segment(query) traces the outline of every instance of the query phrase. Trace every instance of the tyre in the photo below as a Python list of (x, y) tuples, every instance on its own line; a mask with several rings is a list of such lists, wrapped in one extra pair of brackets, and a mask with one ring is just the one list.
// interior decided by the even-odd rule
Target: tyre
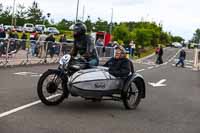
[(126, 109), (136, 109), (139, 104), (141, 100), (140, 94), (141, 92), (140, 90), (134, 81), (132, 81), (128, 86), (127, 90), (124, 92), (123, 91), (122, 97), (123, 103)]
[(46, 71), (40, 78), (38, 82), (37, 91), (39, 97), (42, 102), (47, 105), (57, 105), (61, 103), (66, 97), (68, 97), (67, 85), (66, 80), (64, 83), (62, 79), (61, 80), (60, 72), (56, 71)]

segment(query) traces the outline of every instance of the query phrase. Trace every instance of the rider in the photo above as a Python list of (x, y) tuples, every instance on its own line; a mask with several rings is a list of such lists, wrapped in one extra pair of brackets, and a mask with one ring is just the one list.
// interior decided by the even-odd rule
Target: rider
[(77, 56), (79, 54), (87, 60), (90, 66), (96, 66), (100, 63), (99, 62), (97, 54), (94, 43), (93, 38), (92, 40), (91, 36), (87, 35), (86, 34), (87, 29), (85, 25), (85, 24), (79, 22), (75, 24), (73, 28), (74, 44), (73, 49), (72, 47), (71, 55), (73, 56)]
[(128, 61), (130, 60), (126, 58), (126, 54), (125, 50), (121, 47), (117, 47), (115, 52), (115, 56), (113, 57), (109, 60), (102, 66), (104, 66), (109, 68), (109, 73), (114, 76), (117, 77), (127, 77), (130, 73), (132, 71), (131, 68), (132, 70), (131, 65), (132, 65), (130, 61)]

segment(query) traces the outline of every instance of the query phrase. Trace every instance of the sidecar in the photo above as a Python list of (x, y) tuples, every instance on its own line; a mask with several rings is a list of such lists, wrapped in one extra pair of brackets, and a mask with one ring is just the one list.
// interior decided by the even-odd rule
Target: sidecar
[(130, 74), (126, 77), (116, 77), (108, 73), (108, 68), (100, 66), (89, 68), (85, 68), (85, 64), (83, 65), (79, 64), (79, 65), (73, 63), (70, 55), (64, 55), (60, 60), (58, 69), (50, 69), (43, 73), (38, 82), (37, 88), (37, 92), (39, 97), (44, 104), (49, 105), (57, 105), (61, 103), (64, 99), (68, 98), (68, 95), (75, 96), (79, 96), (84, 98), (87, 100), (97, 101), (106, 100), (111, 100), (122, 101), (126, 109), (136, 109), (142, 99), (145, 98), (145, 83), (143, 77), (139, 74), (134, 72), (133, 68), (133, 64), (131, 62), (131, 70)]
[(69, 93), (73, 96), (80, 96), (86, 99), (90, 99), (94, 101), (105, 100), (115, 100), (120, 101), (122, 100), (124, 104), (127, 109), (135, 109), (140, 102), (141, 98), (145, 98), (145, 84), (142, 76), (136, 73), (132, 73), (127, 77), (116, 77), (108, 73), (108, 68), (99, 66), (97, 67), (89, 69), (81, 70), (80, 70), (72, 75), (69, 79), (68, 84), (68, 89)]

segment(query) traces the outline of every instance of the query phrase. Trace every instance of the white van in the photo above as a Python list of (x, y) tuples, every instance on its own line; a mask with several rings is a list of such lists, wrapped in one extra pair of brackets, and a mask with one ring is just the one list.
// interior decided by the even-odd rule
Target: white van
[(35, 30), (35, 28), (33, 24), (29, 23), (25, 23), (23, 27), (24, 31), (27, 32), (34, 32)]

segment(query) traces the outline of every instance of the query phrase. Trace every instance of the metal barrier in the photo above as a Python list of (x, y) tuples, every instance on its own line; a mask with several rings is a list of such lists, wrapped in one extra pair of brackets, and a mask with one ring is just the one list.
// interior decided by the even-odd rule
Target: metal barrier
[(114, 51), (116, 50), (112, 47), (106, 47), (100, 46), (96, 46), (97, 52), (99, 57), (102, 57), (109, 58), (114, 56)]
[(54, 63), (58, 62), (58, 61), (62, 55), (67, 53), (71, 48), (72, 47), (72, 43), (49, 42), (42, 41), (38, 42), (39, 41), (31, 40), (12, 39), (2, 39), (1, 37), (0, 42), (0, 66), (4, 66), (21, 65), (35, 64), (48, 63)]
[(200, 49), (198, 49), (196, 48), (194, 52), (194, 65), (193, 66), (194, 70), (200, 70)]
[[(58, 42), (51, 42), (30, 40), (12, 39), (4, 39), (0, 38), (0, 66), (5, 66), (3, 67), (18, 65), (40, 64), (42, 64), (57, 63), (59, 60), (62, 55), (69, 53), (73, 45), (73, 43), (69, 43), (65, 42), (62, 43)], [(114, 56), (114, 48), (110, 47), (96, 47), (98, 55), (101, 59), (102, 57), (109, 58), (113, 56)]]

